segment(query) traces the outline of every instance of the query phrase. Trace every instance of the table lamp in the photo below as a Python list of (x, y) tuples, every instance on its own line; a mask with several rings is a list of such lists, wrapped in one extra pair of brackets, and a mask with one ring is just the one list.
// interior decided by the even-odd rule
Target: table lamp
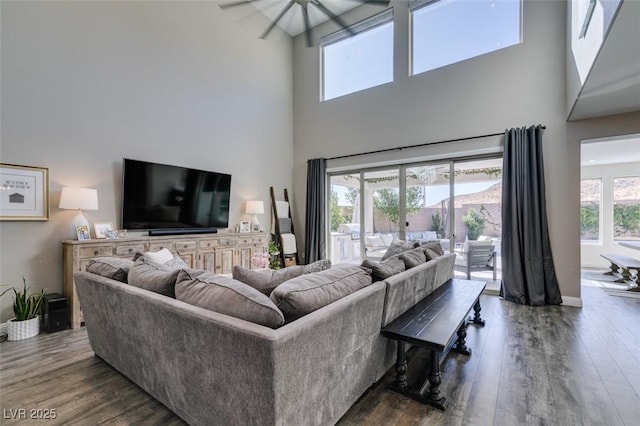
[(59, 206), (60, 209), (67, 209), (78, 210), (78, 212), (71, 224), (72, 234), (75, 239), (77, 239), (76, 226), (81, 225), (87, 226), (87, 230), (89, 230), (89, 223), (82, 212), (85, 210), (98, 210), (98, 203), (97, 190), (89, 188), (80, 188), (64, 187), (62, 189)]
[(257, 215), (260, 214), (264, 214), (264, 205), (263, 201), (246, 201), (245, 212), (246, 214), (253, 215), (251, 223), (252, 223), (252, 230), (261, 230), (260, 224)]

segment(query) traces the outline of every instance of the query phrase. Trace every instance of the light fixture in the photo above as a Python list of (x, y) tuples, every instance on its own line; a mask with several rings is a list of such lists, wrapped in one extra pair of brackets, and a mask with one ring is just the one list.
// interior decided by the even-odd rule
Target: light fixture
[(64, 187), (62, 189), (59, 206), (60, 209), (65, 209), (78, 210), (78, 212), (71, 224), (72, 234), (74, 238), (77, 238), (76, 229), (76, 225), (85, 225), (87, 228), (88, 233), (89, 231), (89, 223), (84, 216), (83, 211), (86, 210), (98, 210), (98, 203), (97, 190), (89, 188), (80, 188)]
[(264, 201), (246, 201), (245, 212), (246, 214), (253, 215), (252, 220), (252, 230), (261, 230), (260, 224), (257, 217), (258, 214), (264, 214)]

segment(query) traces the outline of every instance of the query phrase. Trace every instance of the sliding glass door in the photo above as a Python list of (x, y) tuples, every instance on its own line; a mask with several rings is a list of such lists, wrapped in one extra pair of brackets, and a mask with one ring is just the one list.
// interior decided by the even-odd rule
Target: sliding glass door
[(493, 270), (496, 269), (496, 281), (500, 280), (501, 198), (502, 192), (502, 157), (491, 158), (457, 159), (364, 170), (330, 175), (331, 194), (330, 207), (331, 234), (329, 248), (329, 256), (333, 263), (359, 263), (364, 259), (379, 260), (394, 240), (411, 240), (423, 243), (438, 241), (446, 253), (456, 252), (456, 276), (466, 277), (465, 263), (469, 241), (484, 241), (495, 248), (495, 257), (489, 266), (473, 272), (474, 278), (493, 280)]

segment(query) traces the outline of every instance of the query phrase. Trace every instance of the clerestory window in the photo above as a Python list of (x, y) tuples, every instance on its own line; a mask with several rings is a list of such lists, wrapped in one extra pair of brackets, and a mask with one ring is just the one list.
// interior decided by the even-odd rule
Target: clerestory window
[(411, 76), (521, 43), (522, 4), (520, 0), (411, 0), (409, 4), (411, 19)]
[(324, 37), (320, 43), (320, 49), (322, 68), (321, 100), (328, 100), (387, 83), (393, 81), (393, 9), (389, 9), (383, 12), (345, 29)]

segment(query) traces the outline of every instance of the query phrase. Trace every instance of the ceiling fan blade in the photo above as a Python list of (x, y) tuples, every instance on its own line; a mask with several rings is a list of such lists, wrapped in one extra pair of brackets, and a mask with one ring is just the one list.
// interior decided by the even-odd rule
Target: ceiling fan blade
[(349, 28), (348, 24), (338, 16), (330, 10), (323, 4), (318, 0), (310, 0), (310, 2), (337, 24), (342, 28), (346, 30), (350, 35), (355, 35), (355, 32)]
[(312, 30), (310, 24), (308, 11), (307, 4), (301, 4), (304, 21), (305, 27), (305, 34), (307, 43), (307, 47), (312, 47)]
[(238, 1), (234, 1), (221, 4), (218, 6), (222, 9), (230, 8), (245, 5), (258, 1), (260, 0), (240, 0)]
[(284, 16), (289, 9), (296, 3), (295, 0), (291, 0), (282, 10), (278, 16), (276, 18), (267, 28), (260, 37), (261, 39), (265, 39), (267, 36), (272, 30), (276, 25), (280, 19)]

